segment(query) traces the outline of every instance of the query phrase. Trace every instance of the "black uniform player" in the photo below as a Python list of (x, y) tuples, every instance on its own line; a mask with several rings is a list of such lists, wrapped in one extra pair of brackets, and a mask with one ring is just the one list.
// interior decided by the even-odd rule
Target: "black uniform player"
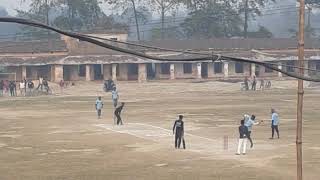
[(183, 142), (183, 148), (185, 149), (184, 132), (184, 122), (182, 121), (183, 117), (182, 115), (179, 115), (179, 119), (175, 121), (173, 128), (173, 134), (175, 134), (175, 148), (180, 148), (181, 142), (182, 140)]
[(114, 113), (114, 114), (117, 118), (117, 125), (121, 124), (122, 126), (123, 124), (120, 114), (121, 116), (121, 112), (125, 104), (125, 102), (124, 104), (122, 101), (121, 106), (117, 107)]

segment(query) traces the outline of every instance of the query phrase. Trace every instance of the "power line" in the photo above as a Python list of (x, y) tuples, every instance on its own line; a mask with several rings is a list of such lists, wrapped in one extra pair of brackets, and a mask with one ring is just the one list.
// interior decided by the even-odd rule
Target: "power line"
[[(37, 37), (39, 32), (39, 35), (42, 35), (42, 33), (44, 37), (47, 36), (47, 33), (43, 32), (40, 33), (39, 31), (30, 31), (30, 32), (17, 35), (15, 35), (18, 37), (30, 37), (26, 34), (28, 34), (32, 35), (33, 33), (37, 33)], [(295, 10), (292, 10), (288, 11), (284, 11), (280, 13), (271, 13), (265, 14), (259, 17), (267, 16), (278, 15), (282, 15), (282, 14), (286, 15), (287, 13), (296, 12)], [(164, 24), (167, 24), (174, 23), (172, 24), (179, 23), (185, 22), (186, 17), (179, 17), (184, 19), (172, 21), (165, 21)], [(153, 23), (139, 24), (139, 26), (149, 26), (158, 25), (162, 23), (160, 22), (157, 22)], [(140, 32), (150, 32), (154, 29), (150, 29), (148, 30), (140, 30)], [(16, 37), (14, 34), (10, 34), (8, 36), (9, 38), (12, 35), (12, 37)], [(135, 25), (128, 25), (130, 26), (125, 26), (128, 27), (135, 27)], [(169, 27), (167, 27), (163, 29), (169, 29), (173, 27), (167, 28)], [(0, 39), (5, 39), (7, 38), (0, 37)], [(227, 16), (230, 16), (230, 18), (232, 14), (230, 14)], [(1, 36), (5, 36), (7, 35), (0, 35)], [(233, 15), (237, 15), (235, 14), (233, 14)], [(124, 25), (123, 27), (125, 27)]]
[[(296, 12), (298, 11), (292, 10), (292, 7), (293, 7), (296, 9), (298, 9), (294, 6), (283, 6), (282, 8), (274, 8), (266, 9), (264, 9), (269, 11), (267, 12), (278, 10), (291, 9), (287, 11), (285, 11), (274, 13), (268, 13), (266, 14), (262, 13), (261, 17), (273, 15), (279, 14), (278, 15), (285, 13)], [(180, 16), (176, 17), (171, 17), (168, 19), (173, 19), (168, 21), (167, 22), (168, 16), (164, 22), (162, 23), (166, 24), (174, 23), (172, 24), (180, 23), (184, 22), (188, 17), (189, 16)], [(148, 21), (148, 23), (140, 23), (139, 26), (144, 26), (142, 27), (157, 25), (162, 24), (161, 20), (150, 20), (152, 21)], [(30, 32), (19, 35), (19, 37), (23, 37), (25, 35), (23, 34), (28, 34), (32, 35), (33, 33), (46, 35), (47, 33), (48, 32), (31, 31)], [(230, 13), (225, 16), (230, 17), (231, 17), (234, 15), (239, 15), (239, 13), (235, 12), (237, 13)], [(120, 26), (121, 27), (134, 27), (137, 25), (133, 24), (132, 25), (128, 25)], [(148, 32), (153, 30), (143, 30), (139, 32)], [(7, 35), (0, 35), (0, 37), (5, 36)], [(14, 36), (16, 34), (9, 34)], [(103, 29), (102, 27), (101, 29)]]
[[(295, 7), (295, 9), (298, 9), (294, 6), (288, 6), (286, 8), (272, 9), (268, 10), (268, 12), (276, 10), (282, 10), (289, 9), (291, 10), (279, 12), (275, 13), (276, 12), (270, 13), (265, 13), (267, 14), (262, 13), (262, 15), (258, 17), (270, 16), (278, 14), (277, 15), (293, 12), (297, 12), (296, 10), (292, 10), (292, 8), (290, 7)], [(173, 23), (173, 24), (185, 22), (185, 19), (188, 19), (188, 16), (180, 16), (176, 17), (166, 18), (166, 21), (162, 22), (165, 24), (168, 24)], [(137, 24), (142, 27), (158, 25), (162, 23), (161, 21), (162, 20), (150, 20), (152, 21), (148, 21), (148, 23), (143, 23)], [(23, 34), (28, 34), (32, 35), (34, 33), (46, 35), (47, 33), (48, 32), (31, 31), (30, 32), (19, 35), (19, 37), (23, 37), (25, 35)], [(239, 15), (239, 13), (235, 12), (237, 13), (230, 13), (224, 16), (227, 17), (231, 17), (235, 15)], [(137, 26), (135, 24), (131, 24), (131, 25), (118, 26), (121, 27), (133, 27)], [(139, 32), (148, 32), (152, 30), (150, 30), (142, 30)], [(0, 35), (0, 37), (7, 36), (5, 35)], [(16, 34), (9, 34), (14, 36)], [(167, 19), (173, 19), (168, 21)], [(103, 29), (102, 27), (101, 29)]]
[(207, 61), (212, 60), (213, 62), (218, 60), (220, 59), (238, 62), (251, 63), (263, 66), (270, 69), (283, 73), (285, 75), (299, 79), (305, 80), (308, 81), (320, 82), (320, 79), (307, 77), (293, 73), (288, 72), (278, 68), (271, 66), (264, 62), (262, 62), (251, 60), (239, 58), (225, 56), (214, 54), (210, 56), (197, 57), (191, 58), (164, 58), (153, 56), (147, 55), (143, 53), (128, 49), (115, 46), (90, 38), (78, 33), (68, 32), (63, 31), (50, 26), (44, 25), (44, 24), (19, 18), (0, 18), (0, 22), (5, 22), (22, 24), (41, 28), (49, 30), (54, 31), (61, 34), (84, 41), (95, 44), (102, 47), (113, 50), (128, 54), (134, 55), (140, 57), (152, 60), (161, 61), (176, 61), (185, 62), (190, 61), (188, 62)]

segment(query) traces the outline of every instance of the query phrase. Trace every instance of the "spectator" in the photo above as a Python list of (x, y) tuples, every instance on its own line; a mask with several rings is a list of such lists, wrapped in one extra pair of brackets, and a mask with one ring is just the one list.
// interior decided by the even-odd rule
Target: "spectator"
[(62, 95), (63, 93), (63, 91), (65, 84), (63, 80), (61, 80), (59, 84), (61, 92)]
[(10, 96), (13, 96), (11, 97), (15, 96), (15, 85), (13, 81), (10, 81), (9, 86)]
[(4, 81), (2, 79), (0, 82), (0, 96), (3, 96), (4, 86)]
[(23, 96), (25, 91), (25, 84), (23, 80), (22, 79), (19, 85), (20, 95)]

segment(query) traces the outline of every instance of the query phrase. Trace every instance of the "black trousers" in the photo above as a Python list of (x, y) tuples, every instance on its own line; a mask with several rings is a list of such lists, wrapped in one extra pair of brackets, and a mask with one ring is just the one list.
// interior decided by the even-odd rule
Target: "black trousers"
[(101, 115), (101, 109), (97, 109), (97, 112), (99, 118)]
[(15, 94), (14, 89), (10, 89), (10, 94), (11, 96), (15, 96)]
[(248, 83), (245, 83), (245, 90), (249, 91), (247, 90), (249, 90), (249, 86)]
[(277, 133), (278, 139), (279, 137), (279, 132), (278, 125), (271, 125), (272, 131), (272, 139), (274, 136), (274, 131), (278, 132)]
[(37, 91), (41, 86), (41, 90), (43, 90), (43, 84), (39, 84), (37, 88), (36, 87)]
[(248, 131), (248, 137), (247, 137), (250, 142), (251, 146), (252, 148), (253, 146), (253, 142), (251, 136), (251, 131)]
[(253, 83), (252, 86), (251, 90), (254, 90), (255, 92), (256, 88), (256, 83)]
[(186, 148), (185, 141), (183, 135), (184, 134), (180, 131), (176, 131), (175, 136), (175, 148), (180, 148), (181, 144), (182, 141), (183, 145), (184, 150)]
[(115, 115), (117, 119), (117, 125), (121, 124), (122, 126), (123, 124), (122, 120), (120, 114), (121, 113), (115, 113)]

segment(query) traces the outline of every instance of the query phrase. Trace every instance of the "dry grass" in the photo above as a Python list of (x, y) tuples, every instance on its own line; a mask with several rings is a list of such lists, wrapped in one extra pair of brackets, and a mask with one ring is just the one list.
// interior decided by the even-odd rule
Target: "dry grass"
[[(111, 94), (102, 92), (100, 83), (77, 83), (75, 87), (68, 88), (63, 95), (26, 98), (22, 97), (12, 98), (5, 97), (0, 99), (0, 164), (0, 180), (7, 180), (54, 180), (70, 180), (141, 179), (179, 179), (187, 180), (191, 179), (244, 180), (256, 179), (263, 180), (290, 180), (295, 178), (295, 149), (296, 83), (292, 81), (280, 81), (272, 83), (276, 86), (272, 90), (252, 92), (239, 92), (239, 84), (232, 84), (217, 82), (194, 83), (190, 82), (151, 82), (143, 84), (131, 83), (120, 83), (119, 87), (121, 100), (127, 102), (124, 113), (125, 126), (119, 127), (113, 126), (111, 99)], [(305, 94), (304, 121), (304, 171), (306, 180), (317, 180), (320, 169), (320, 133), (319, 108), (320, 102), (319, 89), (307, 89)], [(255, 127), (253, 132), (255, 147), (248, 150), (247, 156), (235, 156), (238, 123), (244, 113), (254, 113), (258, 120), (264, 120), (263, 124)], [(173, 121), (179, 113), (185, 114), (187, 150), (173, 150), (173, 138), (171, 131)], [(276, 108), (279, 112), (281, 120), (280, 130), (281, 134), (281, 140), (269, 140), (270, 134), (270, 107)], [(94, 109), (94, 103), (96, 95), (102, 95), (105, 102), (102, 121), (97, 119)], [(223, 136), (229, 136), (229, 150), (223, 150)]]

